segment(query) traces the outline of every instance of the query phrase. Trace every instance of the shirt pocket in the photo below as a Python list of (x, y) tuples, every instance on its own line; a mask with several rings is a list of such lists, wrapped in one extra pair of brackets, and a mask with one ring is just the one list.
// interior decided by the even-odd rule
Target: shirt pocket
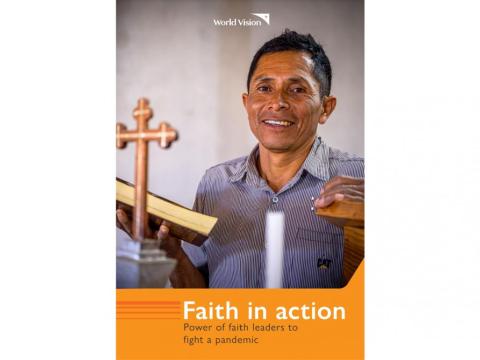
[(291, 254), (291, 282), (293, 287), (314, 288), (337, 288), (343, 286), (342, 264), (343, 260), (343, 233), (341, 230), (337, 231), (333, 231), (329, 229), (311, 229), (299, 227), (294, 238), (294, 242), (291, 247), (293, 250)]

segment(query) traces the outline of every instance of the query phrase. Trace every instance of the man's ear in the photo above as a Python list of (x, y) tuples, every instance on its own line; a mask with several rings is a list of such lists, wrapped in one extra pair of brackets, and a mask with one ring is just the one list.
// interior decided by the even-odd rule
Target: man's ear
[(247, 93), (243, 93), (242, 96), (242, 97), (243, 104), (246, 110), (247, 107), (248, 95)]
[(336, 98), (333, 96), (325, 96), (323, 99), (323, 111), (319, 119), (319, 123), (322, 124), (326, 123), (327, 120), (336, 107)]

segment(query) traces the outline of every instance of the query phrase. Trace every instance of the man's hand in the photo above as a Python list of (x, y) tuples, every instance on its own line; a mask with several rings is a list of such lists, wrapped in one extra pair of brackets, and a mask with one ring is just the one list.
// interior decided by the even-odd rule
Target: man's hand
[(157, 233), (157, 239), (160, 240), (160, 249), (164, 250), (169, 258), (173, 258), (179, 260), (183, 260), (186, 255), (183, 250), (181, 246), (181, 240), (171, 235), (170, 234), (170, 225), (167, 221), (163, 221)]
[[(163, 221), (158, 231), (154, 232), (151, 228), (146, 229), (147, 237), (160, 240), (160, 249), (166, 251), (167, 256), (177, 260), (177, 265), (170, 276), (170, 280), (173, 287), (191, 288), (202, 287), (208, 287), (203, 276), (192, 263), (181, 247), (181, 240), (171, 235), (170, 234), (170, 223)], [(132, 238), (132, 223), (126, 211), (120, 208), (116, 210), (117, 218), (117, 225), (128, 233)]]
[(364, 179), (344, 176), (336, 176), (326, 183), (325, 186), (321, 189), (319, 198), (315, 199), (314, 205), (316, 209), (324, 208), (334, 203), (332, 202), (346, 200), (357, 201), (364, 202)]
[(177, 260), (177, 265), (176, 267), (170, 276), (170, 280), (173, 287), (179, 288), (204, 288), (208, 286), (203, 276), (195, 266), (192, 263), (181, 247), (181, 240), (169, 234), (170, 229), (170, 225), (167, 221), (163, 221), (156, 236), (160, 241), (160, 248), (166, 252), (167, 256)]
[[(116, 210), (117, 222), (117, 226), (129, 234), (129, 235), (133, 240), (133, 236), (132, 221), (128, 214), (127, 215), (127, 210), (121, 206)], [(145, 237), (148, 238), (154, 238), (155, 234), (153, 230), (149, 227), (148, 226), (145, 230)]]
[[(185, 255), (181, 247), (181, 240), (169, 234), (170, 230), (170, 225), (167, 221), (163, 221), (158, 230), (159, 231), (153, 231), (149, 226), (146, 230), (146, 238), (155, 239), (159, 240), (160, 244), (160, 249), (166, 251), (167, 256), (178, 260)], [(120, 208), (116, 211), (118, 226), (128, 233), (131, 238), (133, 238), (132, 233), (132, 222), (130, 218), (125, 210)]]

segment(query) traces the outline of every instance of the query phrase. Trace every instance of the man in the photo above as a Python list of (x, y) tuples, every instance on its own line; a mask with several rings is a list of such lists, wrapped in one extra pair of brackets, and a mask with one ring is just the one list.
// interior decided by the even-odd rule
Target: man
[[(253, 58), (248, 75), (247, 92), (241, 96), (247, 112), (251, 131), (259, 141), (249, 156), (222, 163), (207, 170), (198, 187), (194, 210), (219, 218), (209, 238), (200, 248), (170, 237), (167, 223), (162, 224), (157, 234), (169, 257), (176, 258), (179, 263), (169, 279), (174, 287), (264, 287), (265, 259), (264, 238), (266, 211), (282, 211), (285, 215), (285, 239), (283, 287), (305, 288), (310, 287), (340, 287), (344, 285), (342, 276), (343, 238), (342, 230), (316, 215), (312, 209), (327, 206), (336, 201), (347, 199), (363, 201), (364, 187), (363, 159), (328, 147), (316, 134), (318, 124), (324, 124), (335, 109), (336, 99), (330, 95), (331, 79), (330, 63), (321, 46), (317, 44), (311, 35), (302, 35), (287, 29), (283, 34), (265, 43)], [(125, 214), (120, 211), (119, 221), (129, 227)]]

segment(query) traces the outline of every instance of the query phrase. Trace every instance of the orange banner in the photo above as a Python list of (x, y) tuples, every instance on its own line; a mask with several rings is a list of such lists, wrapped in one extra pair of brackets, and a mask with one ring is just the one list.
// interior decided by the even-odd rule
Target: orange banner
[(364, 266), (363, 261), (347, 286), (340, 289), (117, 289), (117, 359), (277, 359), (364, 359)]

